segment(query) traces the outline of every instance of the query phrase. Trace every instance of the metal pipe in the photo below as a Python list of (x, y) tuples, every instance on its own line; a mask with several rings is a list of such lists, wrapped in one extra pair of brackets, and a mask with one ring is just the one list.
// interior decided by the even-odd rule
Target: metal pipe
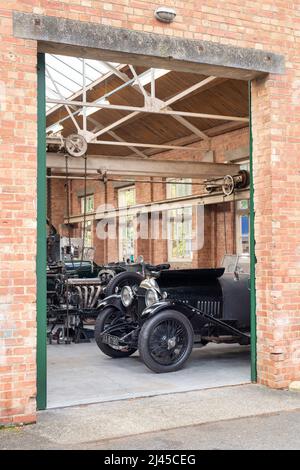
[(88, 296), (88, 288), (87, 286), (83, 286), (82, 289), (84, 293), (84, 301), (83, 308), (87, 308)]
[(87, 305), (90, 309), (93, 298), (95, 290), (95, 288), (93, 285), (89, 287), (90, 293), (89, 291), (89, 296), (88, 305)]
[(46, 177), (49, 179), (60, 179), (81, 180), (85, 180), (83, 179), (98, 181), (102, 181), (102, 178), (97, 178), (87, 177), (87, 178), (75, 176), (68, 176), (68, 177), (61, 175), (50, 175)]
[[(140, 180), (133, 180), (110, 178), (106, 178), (105, 181), (114, 182), (126, 182), (133, 184), (138, 182), (141, 183), (145, 183), (166, 184), (173, 184), (184, 185), (188, 184), (193, 185), (202, 185), (205, 183), (201, 182), (191, 182), (189, 183), (177, 181), (162, 181)], [(53, 179), (65, 179), (67, 178), (63, 175), (50, 175), (46, 177), (48, 178)], [(86, 179), (103, 182), (103, 177), (92, 178), (94, 177), (88, 177)], [(67, 179), (82, 180), (86, 178), (82, 177), (72, 176), (68, 176)]]
[(81, 309), (83, 306), (83, 300), (82, 291), (80, 287), (78, 286), (76, 286), (76, 290), (78, 291), (79, 297), (79, 302)]
[(92, 308), (94, 307), (99, 297), (102, 290), (102, 286), (97, 286), (96, 292), (94, 298), (92, 302), (91, 307)]
[(159, 114), (164, 115), (179, 116), (183, 116), (209, 119), (234, 121), (243, 122), (249, 122), (249, 118), (245, 117), (241, 117), (224, 115), (211, 114), (190, 112), (173, 110), (154, 110), (147, 107), (143, 107), (131, 106), (106, 104), (104, 103), (98, 104), (94, 102), (88, 102), (72, 100), (67, 100), (47, 99), (47, 102), (57, 104), (72, 106), (87, 107), (96, 107), (100, 109), (112, 109), (136, 112), (141, 113)]
[[(82, 85), (83, 101), (86, 101), (87, 97), (86, 88), (86, 74), (85, 63), (85, 59), (83, 59), (82, 64)], [(82, 111), (83, 117), (83, 131), (86, 131), (87, 129), (87, 122), (86, 107), (83, 107)]]

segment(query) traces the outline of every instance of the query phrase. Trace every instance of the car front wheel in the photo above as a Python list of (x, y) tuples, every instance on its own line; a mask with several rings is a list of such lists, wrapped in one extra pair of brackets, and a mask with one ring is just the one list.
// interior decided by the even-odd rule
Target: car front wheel
[[(120, 358), (127, 357), (133, 354), (137, 350), (134, 348), (121, 348), (113, 346), (103, 342), (102, 338), (102, 334), (105, 330), (111, 326), (114, 321), (118, 319), (121, 315), (119, 311), (111, 307), (107, 307), (101, 311), (96, 319), (95, 330), (94, 334), (96, 343), (100, 350), (105, 354), (110, 357), (115, 358)], [(120, 331), (116, 326), (116, 330), (110, 331), (110, 333), (116, 336), (122, 335), (122, 331)]]
[(194, 338), (194, 334), (192, 326), (187, 317), (181, 313), (175, 310), (166, 310), (152, 317), (144, 323), (140, 331), (138, 348), (142, 360), (148, 368), (157, 373), (173, 372), (181, 368), (189, 357), (193, 348)]

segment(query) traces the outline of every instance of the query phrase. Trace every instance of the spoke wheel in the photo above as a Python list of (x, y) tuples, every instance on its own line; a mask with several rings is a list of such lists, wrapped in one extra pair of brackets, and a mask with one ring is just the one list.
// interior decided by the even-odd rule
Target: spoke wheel
[(149, 351), (154, 360), (160, 364), (165, 365), (175, 364), (181, 358), (186, 348), (188, 341), (186, 329), (182, 323), (172, 318), (161, 321), (153, 330), (149, 338)]
[[(134, 348), (123, 348), (121, 349), (105, 343), (102, 340), (102, 333), (113, 324), (113, 322), (118, 320), (122, 316), (120, 312), (114, 308), (108, 307), (100, 312), (96, 320), (95, 329), (95, 337), (96, 343), (100, 350), (106, 355), (114, 358), (118, 358), (127, 357), (133, 354), (137, 350)], [(116, 328), (109, 333), (115, 336), (120, 336), (124, 333), (116, 326)]]
[(139, 338), (139, 349), (140, 355), (144, 363), (152, 370), (159, 373), (164, 372), (170, 372), (180, 369), (188, 358), (193, 348), (194, 336), (192, 327), (187, 317), (181, 313), (174, 310), (166, 310), (156, 315), (145, 322), (141, 330)]

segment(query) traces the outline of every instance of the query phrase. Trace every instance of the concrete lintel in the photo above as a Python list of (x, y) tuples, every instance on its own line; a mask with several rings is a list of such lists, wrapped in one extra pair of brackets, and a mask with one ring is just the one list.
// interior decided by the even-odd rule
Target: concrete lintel
[(145, 65), (172, 70), (178, 70), (222, 77), (249, 80), (271, 73), (280, 74), (284, 73), (284, 57), (270, 52), (247, 48), (242, 48), (204, 41), (192, 40), (136, 31), (88, 22), (84, 22), (48, 16), (14, 12), (13, 18), (14, 36), (38, 41), (38, 51), (70, 55), (137, 65)]

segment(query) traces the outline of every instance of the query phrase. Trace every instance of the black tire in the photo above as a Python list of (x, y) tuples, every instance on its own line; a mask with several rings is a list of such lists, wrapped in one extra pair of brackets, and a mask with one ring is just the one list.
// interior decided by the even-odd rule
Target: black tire
[(102, 334), (104, 330), (111, 322), (117, 316), (122, 314), (118, 310), (112, 307), (106, 307), (101, 311), (96, 320), (95, 327), (94, 335), (96, 343), (100, 350), (105, 354), (110, 357), (115, 358), (119, 358), (128, 357), (134, 353), (137, 349), (131, 348), (121, 350), (117, 349), (107, 344), (102, 342), (101, 334)]
[[(187, 317), (181, 313), (175, 310), (166, 310), (155, 315), (145, 322), (141, 329), (139, 336), (138, 349), (142, 360), (148, 368), (157, 373), (173, 372), (179, 370), (184, 364), (189, 357), (193, 348), (194, 340), (194, 334), (192, 326)], [(173, 353), (167, 343), (168, 339), (166, 334), (169, 330), (168, 336), (176, 333), (178, 337), (175, 344), (178, 347), (181, 341), (182, 345), (177, 357), (171, 358), (172, 354), (176, 352), (173, 346)], [(153, 351), (160, 348), (161, 356)], [(168, 340), (174, 340), (174, 336)], [(162, 338), (159, 336), (163, 334)]]
[(105, 291), (105, 295), (106, 297), (114, 294), (117, 292), (119, 293), (122, 288), (123, 287), (127, 285), (130, 286), (136, 285), (138, 286), (142, 281), (144, 279), (142, 275), (135, 272), (126, 272), (128, 271), (117, 274), (113, 279), (111, 279), (107, 286)]

